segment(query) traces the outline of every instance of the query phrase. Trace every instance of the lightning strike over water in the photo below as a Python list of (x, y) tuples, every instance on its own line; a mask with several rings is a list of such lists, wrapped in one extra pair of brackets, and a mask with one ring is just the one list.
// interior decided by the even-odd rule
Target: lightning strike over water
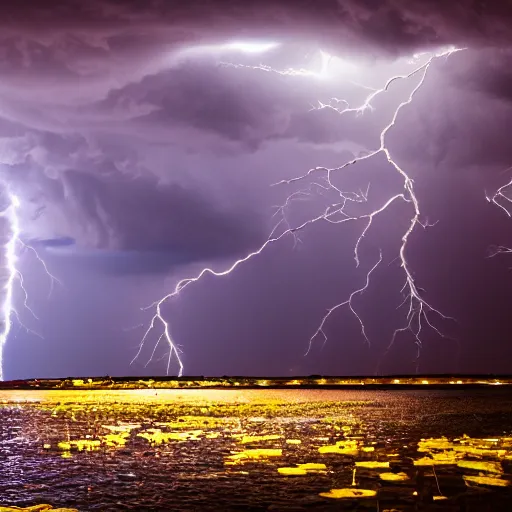
[(9, 231), (7, 243), (4, 246), (6, 280), (3, 287), (4, 295), (3, 302), (1, 306), (1, 317), (0, 346), (0, 380), (3, 380), (3, 348), (11, 330), (12, 324), (11, 316), (13, 309), (13, 287), (18, 271), (16, 267), (17, 256), (16, 251), (17, 240), (19, 239), (20, 232), (17, 211), (20, 205), (19, 198), (8, 193), (8, 204), (6, 209), (2, 212), (1, 217), (6, 221)]
[(4, 283), (2, 287), (3, 299), (0, 308), (0, 381), (3, 380), (3, 349), (11, 332), (13, 323), (12, 319), (13, 315), (17, 318), (21, 326), (29, 332), (42, 338), (41, 335), (25, 326), (21, 321), (15, 306), (14, 287), (18, 283), (23, 295), (23, 307), (29, 311), (33, 317), (38, 318), (28, 304), (28, 294), (23, 281), (23, 275), (19, 269), (18, 264), (19, 248), (26, 249), (32, 252), (50, 279), (50, 294), (53, 289), (55, 282), (60, 283), (57, 278), (50, 273), (46, 265), (34, 247), (27, 244), (21, 240), (21, 231), (18, 211), (21, 206), (19, 198), (10, 192), (6, 192), (7, 205), (0, 215), (7, 233), (7, 239), (3, 246), (5, 265), (3, 269), (3, 275)]
[[(378, 147), (364, 155), (356, 157), (335, 168), (317, 167), (300, 176), (279, 182), (274, 185), (290, 185), (314, 176), (321, 176), (306, 188), (292, 193), (277, 211), (282, 217), (264, 243), (256, 250), (239, 259), (223, 270), (215, 270), (206, 266), (196, 276), (180, 280), (172, 291), (145, 309), (154, 308), (155, 312), (143, 337), (132, 363), (140, 356), (145, 343), (152, 332), (158, 328), (163, 329), (151, 356), (150, 362), (162, 338), (169, 347), (167, 363), (168, 374), (173, 355), (177, 360), (179, 377), (183, 374), (183, 363), (180, 350), (171, 335), (169, 321), (163, 316), (162, 306), (180, 294), (186, 287), (199, 281), (207, 274), (220, 277), (228, 275), (241, 265), (264, 251), (270, 245), (289, 235), (293, 237), (296, 245), (300, 233), (314, 224), (324, 221), (333, 224), (343, 224), (347, 222), (362, 222), (362, 229), (354, 245), (354, 257), (356, 268), (361, 266), (360, 252), (363, 241), (369, 233), (375, 219), (398, 201), (411, 206), (411, 216), (401, 238), (398, 254), (392, 261), (398, 260), (405, 282), (402, 289), (403, 301), (399, 308), (407, 304), (407, 311), (404, 325), (396, 329), (387, 348), (389, 350), (399, 335), (409, 332), (417, 346), (418, 356), (422, 345), (422, 334), (425, 328), (429, 328), (440, 337), (447, 338), (435, 322), (454, 319), (443, 314), (424, 298), (423, 289), (417, 285), (410, 263), (407, 258), (407, 251), (412, 234), (418, 229), (433, 226), (423, 219), (413, 180), (407, 171), (394, 160), (387, 142), (387, 136), (395, 125), (402, 110), (413, 102), (415, 96), (424, 84), (429, 70), (436, 60), (447, 57), (466, 48), (449, 48), (429, 55), (427, 60), (408, 74), (392, 76), (381, 89), (364, 88), (372, 91), (363, 103), (356, 107), (351, 107), (345, 100), (333, 99), (330, 104), (319, 102), (317, 110), (329, 108), (342, 115), (353, 113), (360, 115), (375, 109), (372, 103), (377, 97), (386, 93), (395, 82), (409, 80), (414, 77), (419, 77), (418, 82), (409, 94), (395, 109), (390, 120), (380, 132)], [(370, 184), (365, 191), (351, 192), (344, 191), (333, 182), (333, 176), (358, 163), (372, 159), (382, 154), (390, 166), (399, 176), (403, 183), (403, 189), (390, 197), (372, 211), (358, 214), (351, 213), (348, 209), (350, 205), (367, 203), (370, 192)], [(347, 299), (330, 307), (309, 342), (306, 354), (310, 351), (315, 340), (321, 336), (326, 343), (325, 324), (333, 313), (346, 305), (359, 323), (362, 337), (369, 344), (363, 320), (354, 307), (354, 300), (370, 287), (372, 275), (384, 258), (380, 249), (378, 261), (367, 270), (364, 285), (351, 293)], [(295, 202), (315, 192), (336, 194), (336, 202), (329, 205), (321, 213), (295, 225), (289, 222), (285, 211)], [(308, 74), (301, 70), (291, 70), (279, 71), (263, 65), (254, 67), (234, 64), (226, 64), (235, 67), (249, 67), (257, 71), (272, 72), (292, 76), (303, 76)], [(501, 188), (497, 193), (512, 203), (502, 192)], [(496, 195), (491, 201), (496, 202)]]

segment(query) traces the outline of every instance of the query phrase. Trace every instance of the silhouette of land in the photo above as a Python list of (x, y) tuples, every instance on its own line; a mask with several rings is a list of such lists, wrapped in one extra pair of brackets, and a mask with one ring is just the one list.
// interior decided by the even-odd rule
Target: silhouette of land
[(439, 389), (449, 389), (455, 386), (467, 388), (474, 388), (491, 386), (512, 385), (512, 375), (467, 375), (455, 374), (453, 375), (403, 375), (377, 376), (359, 376), (343, 377), (314, 375), (310, 376), (280, 377), (259, 377), (237, 376), (209, 377), (202, 376), (166, 377), (90, 377), (48, 378), (6, 381), (0, 382), (0, 389), (157, 389), (236, 388), (265, 388), (269, 389), (292, 388), (345, 389), (355, 389), (365, 386), (376, 389), (416, 389), (424, 387)]

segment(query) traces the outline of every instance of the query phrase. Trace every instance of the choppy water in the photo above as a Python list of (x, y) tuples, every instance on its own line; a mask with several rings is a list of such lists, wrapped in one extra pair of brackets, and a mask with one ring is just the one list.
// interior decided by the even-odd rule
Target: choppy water
[[(0, 391), (0, 505), (25, 507), (40, 503), (81, 510), (198, 511), (401, 510), (491, 511), (512, 510), (512, 422), (512, 392), (495, 388), (487, 390), (423, 391), (251, 390), (29, 391)], [(352, 498), (335, 498), (332, 489), (347, 489)]]

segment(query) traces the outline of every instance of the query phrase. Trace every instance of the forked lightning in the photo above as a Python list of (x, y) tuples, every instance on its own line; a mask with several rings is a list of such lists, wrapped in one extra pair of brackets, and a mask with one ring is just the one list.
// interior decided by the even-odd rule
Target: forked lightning
[[(360, 265), (361, 243), (368, 234), (375, 219), (398, 200), (411, 206), (411, 216), (407, 228), (402, 236), (398, 256), (404, 279), (403, 293), (404, 297), (402, 305), (408, 305), (405, 324), (394, 331), (389, 348), (400, 333), (411, 332), (419, 351), (422, 343), (421, 334), (426, 326), (440, 336), (444, 335), (434, 323), (434, 319), (449, 319), (425, 299), (421, 289), (417, 285), (406, 254), (411, 235), (419, 227), (424, 228), (430, 225), (422, 219), (419, 202), (415, 192), (413, 181), (406, 171), (393, 158), (387, 143), (387, 136), (396, 123), (402, 109), (410, 104), (424, 83), (429, 69), (437, 59), (445, 58), (465, 48), (450, 48), (431, 54), (427, 61), (408, 74), (391, 77), (381, 89), (374, 90), (369, 88), (372, 92), (359, 107), (350, 107), (345, 100), (336, 100), (336, 105), (343, 104), (343, 108), (319, 102), (319, 109), (332, 108), (342, 115), (349, 113), (361, 114), (374, 108), (372, 103), (375, 98), (387, 92), (394, 81), (407, 80), (419, 75), (419, 81), (410, 94), (398, 105), (389, 122), (380, 133), (378, 148), (365, 155), (353, 159), (335, 168), (316, 167), (301, 176), (276, 183), (287, 185), (305, 180), (309, 177), (320, 175), (323, 181), (315, 182), (308, 187), (290, 195), (283, 206), (278, 210), (282, 217), (265, 242), (256, 250), (237, 260), (224, 270), (202, 269), (196, 276), (180, 280), (172, 291), (151, 305), (155, 312), (143, 337), (132, 363), (139, 357), (150, 334), (159, 327), (162, 331), (150, 359), (154, 356), (157, 345), (164, 339), (169, 348), (167, 367), (168, 374), (173, 356), (177, 359), (179, 377), (183, 374), (183, 363), (180, 349), (172, 338), (169, 321), (165, 318), (162, 308), (164, 304), (181, 293), (186, 287), (199, 281), (207, 274), (221, 277), (230, 274), (239, 266), (261, 253), (270, 245), (289, 235), (296, 239), (299, 233), (314, 224), (321, 222), (340, 224), (348, 222), (363, 221), (362, 230), (354, 246), (354, 256), (356, 267)], [(348, 204), (366, 202), (370, 191), (344, 192), (333, 183), (332, 176), (348, 167), (382, 154), (403, 181), (403, 189), (390, 197), (372, 212), (356, 215), (347, 212)], [(287, 208), (297, 199), (312, 192), (313, 188), (333, 192), (340, 198), (336, 203), (328, 206), (320, 215), (312, 217), (298, 225), (291, 225), (285, 214)], [(363, 286), (350, 294), (347, 299), (329, 308), (310, 340), (306, 353), (310, 351), (314, 340), (321, 336), (325, 343), (328, 338), (323, 328), (331, 315), (342, 307), (347, 306), (359, 323), (362, 337), (369, 343), (364, 324), (354, 305), (354, 299), (368, 289), (372, 275), (382, 261), (383, 256), (381, 251), (377, 260), (368, 270)], [(302, 70), (288, 69), (284, 71), (275, 70), (262, 64), (251, 69), (293, 76), (316, 75)], [(250, 67), (234, 64), (228, 64), (235, 67)]]
[(17, 281), (23, 294), (23, 306), (37, 319), (36, 315), (28, 305), (28, 295), (23, 282), (23, 276), (18, 267), (18, 255), (20, 250), (27, 249), (31, 251), (39, 262), (50, 279), (51, 283), (50, 288), (50, 294), (55, 282), (60, 282), (49, 272), (45, 263), (33, 247), (23, 242), (20, 237), (21, 233), (18, 211), (21, 205), (19, 198), (7, 190), (6, 196), (7, 202), (5, 209), (0, 213), (0, 217), (5, 221), (7, 232), (7, 240), (3, 247), (3, 256), (5, 263), (5, 269), (2, 300), (0, 307), (1, 314), (0, 327), (0, 381), (3, 380), (3, 349), (11, 331), (12, 327), (12, 319), (13, 315), (17, 317), (19, 322), (27, 331), (39, 336), (37, 333), (26, 327), (22, 324), (18, 313), (14, 304), (14, 288)]

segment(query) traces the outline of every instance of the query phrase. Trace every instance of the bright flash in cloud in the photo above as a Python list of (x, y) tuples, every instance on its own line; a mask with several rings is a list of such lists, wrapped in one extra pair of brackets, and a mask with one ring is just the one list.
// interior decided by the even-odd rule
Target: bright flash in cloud
[(277, 48), (279, 45), (279, 43), (273, 42), (239, 41), (235, 41), (227, 44), (222, 47), (228, 50), (237, 51), (245, 53), (249, 53), (254, 54), (264, 53), (270, 50)]

